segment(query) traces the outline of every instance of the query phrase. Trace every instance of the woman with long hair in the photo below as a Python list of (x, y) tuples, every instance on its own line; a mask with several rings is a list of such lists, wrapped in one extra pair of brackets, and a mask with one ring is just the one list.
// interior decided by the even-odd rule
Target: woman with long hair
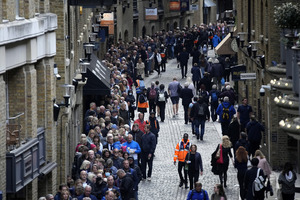
[(256, 157), (259, 161), (259, 163), (257, 167), (262, 169), (264, 173), (264, 175), (268, 177), (268, 179), (270, 179), (270, 175), (272, 170), (269, 164), (264, 155), (260, 150), (256, 150), (254, 157)]
[[(215, 151), (216, 152), (218, 152), (215, 154), (219, 154), (217, 161), (217, 168), (219, 172), (219, 176), (220, 182), (223, 186), (223, 182), (225, 189), (227, 186), (226, 182), (227, 180), (227, 172), (229, 164), (229, 156), (231, 159), (233, 164), (233, 157), (231, 151), (231, 147), (232, 145), (227, 135), (224, 135), (222, 138), (222, 143), (218, 145)], [(220, 152), (219, 150), (220, 148)], [(223, 181), (224, 179), (224, 183)]]
[(227, 200), (227, 197), (224, 190), (223, 186), (220, 184), (216, 184), (214, 187), (214, 192), (211, 196), (211, 200)]
[(237, 167), (238, 172), (237, 174), (237, 178), (239, 183), (240, 189), (240, 196), (242, 200), (244, 200), (245, 196), (244, 185), (243, 187), (245, 172), (247, 171), (248, 153), (244, 147), (242, 146), (241, 146), (237, 149), (234, 165), (236, 169)]
[(293, 167), (291, 163), (287, 162), (288, 163), (285, 163), (283, 171), (280, 174), (278, 179), (278, 183), (281, 184), (282, 199), (285, 200), (294, 200), (295, 196), (295, 182), (297, 178), (296, 174), (293, 170)]

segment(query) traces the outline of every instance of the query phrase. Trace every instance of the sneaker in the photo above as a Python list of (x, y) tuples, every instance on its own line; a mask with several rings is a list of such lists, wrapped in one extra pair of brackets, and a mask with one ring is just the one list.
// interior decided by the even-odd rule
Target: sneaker
[(151, 177), (148, 177), (147, 180), (150, 181), (151, 181)]

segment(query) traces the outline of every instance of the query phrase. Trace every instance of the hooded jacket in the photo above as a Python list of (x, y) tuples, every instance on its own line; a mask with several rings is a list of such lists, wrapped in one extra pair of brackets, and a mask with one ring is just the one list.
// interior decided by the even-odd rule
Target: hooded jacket
[(289, 171), (289, 172), (288, 176), (287, 174), (280, 173), (278, 180), (278, 183), (281, 184), (282, 184), (282, 193), (288, 194), (292, 194), (295, 193), (295, 182), (297, 178), (297, 177), (294, 171)]

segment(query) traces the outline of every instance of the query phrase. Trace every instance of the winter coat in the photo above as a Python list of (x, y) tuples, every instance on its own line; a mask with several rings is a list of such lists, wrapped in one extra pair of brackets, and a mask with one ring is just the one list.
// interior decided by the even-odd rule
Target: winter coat
[(282, 185), (282, 193), (287, 194), (291, 194), (295, 193), (295, 182), (297, 178), (296, 173), (293, 171), (289, 171), (290, 174), (291, 172), (291, 176), (287, 176), (286, 174), (280, 173), (278, 180), (278, 183)]
[(212, 40), (213, 47), (215, 48), (221, 41), (221, 39), (215, 34)]
[(250, 121), (247, 125), (246, 130), (247, 128), (248, 141), (251, 142), (256, 143), (260, 143), (261, 139), (262, 139), (262, 135), (261, 132), (264, 131), (264, 128), (259, 122), (255, 121)]
[[(204, 172), (203, 171), (202, 159), (201, 156), (199, 152), (195, 152), (195, 169), (198, 171)], [(185, 161), (188, 161), (189, 155), (191, 153), (188, 153), (185, 158)], [(190, 165), (189, 163), (188, 165)]]
[(145, 153), (153, 154), (155, 150), (156, 146), (156, 138), (154, 134), (150, 132), (149, 133), (145, 133), (142, 137), (142, 142), (141, 149), (142, 147), (142, 152)]
[(193, 66), (191, 70), (192, 76), (192, 81), (200, 81), (201, 77), (200, 71), (200, 67), (198, 66)]
[(181, 91), (180, 96), (181, 99), (182, 97), (182, 105), (189, 105), (192, 101), (192, 99), (194, 95), (193, 96), (193, 91), (191, 89), (187, 88), (183, 88)]

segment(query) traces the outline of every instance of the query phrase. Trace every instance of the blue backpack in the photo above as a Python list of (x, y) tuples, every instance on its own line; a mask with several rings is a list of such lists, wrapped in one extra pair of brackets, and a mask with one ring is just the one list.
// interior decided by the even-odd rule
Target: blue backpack
[(212, 92), (214, 93), (211, 93), (211, 102), (215, 102), (218, 101), (218, 97), (216, 92)]

